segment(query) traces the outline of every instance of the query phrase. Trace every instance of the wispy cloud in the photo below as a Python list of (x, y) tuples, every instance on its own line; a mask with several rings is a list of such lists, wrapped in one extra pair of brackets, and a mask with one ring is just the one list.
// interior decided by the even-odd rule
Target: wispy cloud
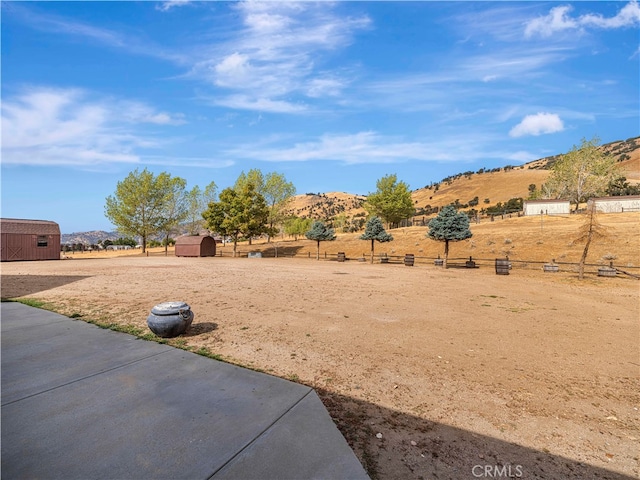
[[(363, 131), (352, 134), (326, 134), (312, 140), (299, 142), (287, 142), (281, 146), (258, 143), (229, 149), (224, 153), (228, 157), (240, 160), (247, 159), (269, 162), (295, 162), (332, 161), (350, 165), (361, 164), (389, 164), (415, 161), (440, 163), (455, 162), (470, 162), (497, 158), (513, 160), (516, 152), (497, 151), (489, 147), (497, 139), (491, 135), (470, 133), (463, 135), (455, 135), (428, 141), (414, 141), (395, 136), (385, 135), (372, 131)], [(273, 142), (281, 142), (283, 139), (274, 139)]]
[(192, 0), (170, 0), (159, 3), (157, 6), (156, 4), (156, 9), (160, 11), (168, 11), (173, 8), (187, 5), (192, 2), (190, 1)]
[(79, 37), (112, 48), (120, 49), (132, 54), (158, 58), (182, 65), (188, 64), (190, 58), (184, 52), (168, 49), (153, 43), (148, 40), (142, 40), (134, 33), (125, 33), (56, 15), (42, 12), (30, 5), (26, 6), (21, 5), (17, 2), (12, 2), (7, 9), (3, 3), (3, 14), (10, 15), (20, 19), (26, 25), (36, 30), (64, 35)]
[(350, 80), (339, 73), (319, 69), (323, 54), (345, 47), (349, 44), (355, 31), (368, 27), (371, 21), (366, 17), (341, 17), (332, 12), (333, 4), (323, 3), (319, 4), (284, 2), (244, 2), (235, 6), (242, 19), (242, 27), (235, 32), (232, 37), (217, 47), (212, 55), (195, 63), (191, 71), (192, 76), (202, 79), (229, 94), (218, 97), (217, 104), (233, 108), (282, 113), (299, 113), (307, 109), (300, 105), (308, 100), (324, 97), (338, 96)]
[(527, 23), (525, 29), (525, 37), (529, 38), (538, 35), (542, 37), (549, 37), (558, 32), (568, 31), (583, 30), (590, 28), (612, 29), (621, 28), (628, 28), (640, 25), (640, 8), (637, 1), (633, 0), (625, 5), (615, 16), (607, 18), (599, 14), (587, 14), (575, 17), (570, 15), (574, 8), (569, 5), (558, 6), (551, 9), (547, 15), (532, 20)]
[(138, 151), (159, 146), (163, 141), (144, 134), (140, 128), (143, 124), (162, 125), (180, 124), (184, 122), (183, 116), (155, 110), (144, 103), (110, 98), (95, 99), (86, 91), (78, 89), (62, 89), (38, 87), (29, 89), (14, 97), (4, 97), (2, 104), (2, 155), (4, 164), (39, 165), (62, 165), (82, 167), (94, 167), (101, 164), (118, 163), (138, 163), (142, 160)]
[(534, 136), (538, 136), (544, 134), (556, 133), (564, 130), (564, 125), (561, 119), (557, 114), (545, 113), (538, 113), (534, 115), (527, 115), (520, 123), (513, 127), (509, 133), (510, 137)]

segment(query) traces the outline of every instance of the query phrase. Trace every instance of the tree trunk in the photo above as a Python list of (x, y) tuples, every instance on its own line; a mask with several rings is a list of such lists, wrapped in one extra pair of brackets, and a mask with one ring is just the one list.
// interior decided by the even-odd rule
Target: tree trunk
[(142, 235), (142, 252), (143, 254), (146, 253), (146, 235)]
[(447, 269), (447, 264), (449, 249), (449, 240), (445, 239), (445, 247), (443, 264), (443, 268)]
[(237, 241), (238, 239), (237, 235), (233, 237), (233, 252), (232, 256), (235, 258), (236, 257), (237, 245)]
[(372, 238), (371, 243), (371, 264), (373, 264), (374, 260), (374, 241)]
[(165, 240), (165, 256), (168, 256), (168, 244), (169, 236), (167, 233)]
[(579, 264), (579, 279), (583, 279), (584, 275), (584, 268), (587, 256), (591, 241), (591, 234), (590, 232), (586, 242)]
[(319, 254), (320, 242), (321, 241), (317, 240), (317, 253), (316, 260), (319, 260)]

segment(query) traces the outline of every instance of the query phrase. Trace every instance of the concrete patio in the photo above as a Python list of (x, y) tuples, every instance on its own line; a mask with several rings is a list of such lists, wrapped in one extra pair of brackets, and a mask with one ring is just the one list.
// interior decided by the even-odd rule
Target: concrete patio
[(367, 474), (333, 422), (317, 395), (311, 388), (200, 356), (189, 352), (104, 329), (54, 313), (17, 303), (1, 303), (2, 431), (2, 478), (97, 479), (367, 479)]

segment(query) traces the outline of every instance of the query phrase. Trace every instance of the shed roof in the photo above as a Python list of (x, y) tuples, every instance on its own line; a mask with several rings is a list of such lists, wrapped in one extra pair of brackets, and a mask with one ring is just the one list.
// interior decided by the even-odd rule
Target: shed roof
[(177, 238), (176, 241), (176, 245), (200, 245), (205, 238), (210, 238), (214, 240), (213, 238), (207, 235), (185, 235)]
[(60, 235), (60, 229), (58, 224), (52, 221), (23, 219), (0, 218), (0, 229), (1, 233), (23, 234), (46, 235)]
[(638, 195), (629, 195), (625, 196), (619, 196), (599, 197), (595, 197), (589, 200), (600, 201), (613, 201), (634, 200), (640, 200), (640, 196)]
[(545, 199), (541, 200), (525, 200), (524, 203), (531, 204), (555, 203), (569, 203), (569, 200), (561, 199)]

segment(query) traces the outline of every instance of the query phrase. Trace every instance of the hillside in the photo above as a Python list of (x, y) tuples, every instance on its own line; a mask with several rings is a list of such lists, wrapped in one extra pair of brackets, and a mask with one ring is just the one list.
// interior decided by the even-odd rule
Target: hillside
[[(484, 259), (485, 266), (497, 257), (507, 256), (515, 262), (548, 262), (553, 259), (560, 263), (578, 263), (585, 245), (574, 242), (578, 230), (584, 219), (583, 215), (547, 216), (542, 221), (537, 217), (513, 217), (497, 218), (493, 221), (486, 220), (471, 224), (472, 238), (450, 244), (450, 257), (455, 258), (465, 258), (472, 256), (476, 259)], [(633, 272), (637, 274), (640, 261), (640, 211), (621, 214), (599, 214), (599, 221), (607, 231), (607, 238), (593, 242), (589, 251), (588, 263), (606, 265), (612, 256), (615, 264), (622, 267), (634, 267)], [(443, 243), (428, 239), (426, 235), (429, 227), (415, 226), (388, 230), (395, 237), (391, 242), (375, 245), (375, 255), (384, 254), (399, 257), (411, 252), (418, 257), (417, 264), (433, 265), (433, 259), (443, 254)], [(250, 246), (247, 241), (238, 243), (238, 250), (245, 258), (248, 251), (261, 251), (265, 257), (274, 257), (277, 249), (279, 257), (292, 256), (314, 259), (316, 254), (316, 242), (301, 238), (297, 241), (287, 237), (279, 237), (269, 244), (264, 239), (255, 241)], [(320, 253), (323, 259), (325, 251), (330, 259), (335, 259), (336, 252), (344, 252), (350, 260), (369, 256), (370, 242), (359, 239), (361, 232), (353, 233), (338, 233), (335, 241), (321, 242)], [(139, 251), (69, 253), (71, 258), (106, 258), (118, 256), (140, 256)], [(232, 255), (232, 244), (218, 245), (218, 252), (227, 258)], [(541, 265), (533, 263), (528, 265), (518, 263), (518, 267), (541, 269)], [(150, 249), (150, 255), (164, 255), (164, 248)], [(173, 255), (173, 247), (168, 254)]]
[[(419, 215), (429, 215), (429, 208), (440, 207), (453, 203), (457, 200), (462, 204), (467, 204), (477, 197), (478, 205), (474, 208), (478, 210), (506, 202), (513, 198), (527, 198), (529, 194), (529, 186), (533, 184), (538, 190), (547, 179), (550, 173), (549, 169), (560, 156), (556, 155), (536, 160), (520, 166), (507, 166), (490, 170), (481, 169), (476, 172), (467, 172), (452, 176), (413, 191), (412, 198)], [(337, 192), (332, 193), (297, 195), (292, 201), (290, 211), (292, 215), (311, 218), (328, 220), (340, 214), (344, 214), (348, 218), (358, 217), (365, 213), (363, 206), (366, 197)], [(640, 136), (623, 141), (611, 142), (600, 147), (605, 152), (615, 157), (622, 172), (630, 183), (640, 183)]]
[(68, 245), (75, 244), (96, 245), (99, 241), (106, 240), (116, 240), (123, 236), (115, 232), (108, 232), (100, 230), (96, 231), (78, 232), (68, 234), (61, 234), (61, 242), (63, 245), (68, 244)]
[[(560, 157), (556, 155), (536, 160), (520, 166), (507, 166), (490, 170), (481, 169), (476, 172), (467, 172), (452, 176), (413, 191), (412, 198), (420, 220), (429, 214), (429, 208), (440, 207), (459, 201), (463, 206), (477, 197), (478, 205), (474, 208), (478, 210), (506, 202), (513, 198), (527, 198), (529, 194), (529, 186), (533, 184), (538, 188), (546, 181), (550, 173), (549, 167)], [(306, 218), (329, 220), (341, 215), (355, 228), (362, 227), (366, 213), (363, 205), (367, 197), (341, 192), (316, 193), (309, 193), (295, 196), (291, 201), (289, 214)], [(640, 136), (624, 141), (618, 141), (605, 144), (601, 148), (616, 158), (622, 172), (630, 183), (640, 183)], [(94, 231), (68, 234), (62, 234), (62, 244), (78, 243), (93, 244), (105, 239), (115, 240), (122, 236), (116, 232)]]

